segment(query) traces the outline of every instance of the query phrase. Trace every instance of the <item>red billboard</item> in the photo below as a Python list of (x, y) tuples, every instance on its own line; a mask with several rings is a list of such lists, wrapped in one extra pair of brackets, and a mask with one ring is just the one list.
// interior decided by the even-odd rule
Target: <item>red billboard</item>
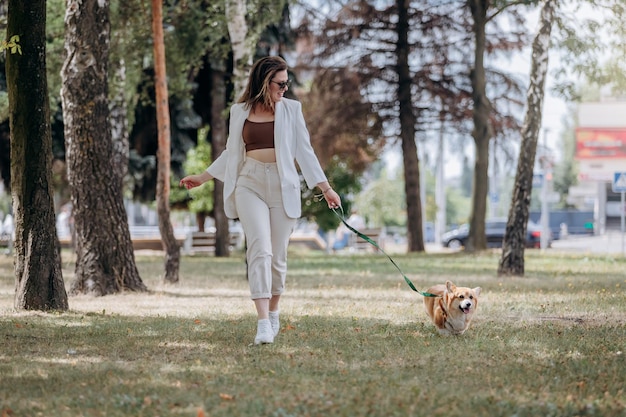
[(576, 130), (576, 158), (581, 159), (626, 158), (626, 129), (578, 128)]

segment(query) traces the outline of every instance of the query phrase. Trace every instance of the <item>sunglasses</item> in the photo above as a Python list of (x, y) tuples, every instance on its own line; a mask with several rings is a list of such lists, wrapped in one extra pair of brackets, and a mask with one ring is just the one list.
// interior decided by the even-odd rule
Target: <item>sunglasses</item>
[(291, 86), (291, 80), (287, 80), (289, 81), (280, 82), (272, 81), (271, 82), (276, 84), (278, 85), (280, 90), (283, 90)]

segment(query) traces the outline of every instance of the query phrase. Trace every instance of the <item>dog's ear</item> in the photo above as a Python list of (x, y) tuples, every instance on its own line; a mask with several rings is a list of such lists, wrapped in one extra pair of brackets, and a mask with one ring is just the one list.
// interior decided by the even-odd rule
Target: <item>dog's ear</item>
[(482, 288), (480, 287), (477, 287), (473, 288), (473, 290), (476, 296), (479, 296), (482, 290)]
[(452, 281), (447, 280), (446, 283), (446, 288), (448, 292), (453, 293), (456, 289), (456, 285), (451, 282)]

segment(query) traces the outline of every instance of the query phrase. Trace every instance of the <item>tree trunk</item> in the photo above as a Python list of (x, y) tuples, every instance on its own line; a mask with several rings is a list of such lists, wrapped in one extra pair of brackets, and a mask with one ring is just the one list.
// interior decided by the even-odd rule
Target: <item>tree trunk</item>
[(472, 95), (474, 108), (473, 113), (474, 128), (472, 134), (475, 144), (475, 164), (472, 197), (472, 208), (470, 218), (470, 233), (466, 250), (470, 252), (486, 249), (485, 220), (488, 189), (489, 141), (491, 137), (491, 130), (489, 124), (489, 114), (491, 110), (491, 106), (486, 94), (486, 81), (484, 63), (484, 59), (486, 40), (485, 28), (487, 21), (487, 11), (490, 0), (468, 0), (473, 19), (473, 28), (475, 39), (475, 62), (471, 74)]
[(200, 232), (205, 232), (205, 221), (207, 216), (205, 212), (197, 212), (196, 215), (196, 221), (199, 233)]
[(176, 240), (170, 218), (169, 198), (170, 190), (170, 164), (171, 156), (170, 119), (168, 99), (168, 92), (166, 74), (164, 39), (163, 31), (162, 0), (152, 0), (152, 22), (155, 69), (155, 83), (158, 138), (157, 190), (156, 194), (157, 202), (157, 210), (160, 232), (165, 252), (165, 272), (164, 281), (171, 283), (179, 282), (180, 246)]
[(123, 58), (118, 61), (114, 67), (113, 88), (113, 101), (111, 104), (111, 127), (113, 150), (112, 171), (119, 177), (123, 184), (128, 171), (129, 151), (129, 135), (128, 128), (127, 107), (124, 93), (126, 89), (126, 68), (124, 59)]
[[(224, 150), (226, 146), (226, 122), (222, 115), (223, 109), (226, 108), (226, 92), (224, 78), (224, 72), (218, 69), (214, 66), (211, 71), (212, 82), (211, 109), (211, 128), (209, 133), (211, 137), (211, 145), (212, 159), (215, 160)], [(215, 180), (213, 193), (214, 205), (214, 213), (216, 232), (216, 239), (215, 256), (222, 257), (226, 257), (230, 255), (229, 240), (229, 221), (224, 212), (223, 183)]]
[(407, 216), (408, 252), (424, 252), (424, 246), (422, 224), (422, 214), (420, 190), (420, 180), (419, 161), (415, 139), (415, 129), (416, 119), (413, 108), (411, 97), (412, 84), (408, 61), (409, 51), (408, 34), (409, 30), (408, 11), (408, 0), (397, 0), (398, 14), (397, 32), (398, 38), (396, 51), (397, 55), (398, 90), (399, 112), (404, 167)]
[(6, 74), (9, 99), (9, 108), (11, 147), (11, 183), (15, 231), (14, 262), (16, 281), (15, 308), (31, 310), (68, 310), (68, 301), (63, 279), (58, 239), (56, 234), (54, 206), (51, 182), (52, 146), (45, 53), (46, 41), (46, 0), (41, 0), (9, 0), (7, 36), (20, 35), (21, 54), (6, 50)]
[(521, 133), (522, 140), (513, 193), (503, 244), (503, 250), (498, 269), (498, 275), (524, 275), (524, 251), (532, 188), (533, 171), (542, 117), (542, 109), (549, 56), (548, 54), (556, 0), (547, 0), (544, 4), (541, 11), (538, 31), (533, 42), (530, 83), (527, 94), (527, 111)]
[(246, 0), (226, 0), (226, 16), (227, 24), (233, 55), (233, 81), (235, 94), (238, 95), (242, 93), (246, 86), (246, 69), (250, 64), (252, 58), (253, 48), (257, 44), (247, 40), (248, 34), (248, 27), (246, 21)]
[(76, 250), (77, 256), (74, 281), (70, 290), (74, 293), (91, 293), (97, 295), (105, 295), (125, 290), (138, 291), (146, 290), (136, 267), (134, 255), (123, 198), (121, 177), (119, 173), (112, 173), (113, 150), (107, 82), (110, 31), (108, 0), (69, 0), (67, 4), (65, 35), (66, 58), (61, 72), (63, 80), (61, 92), (65, 131), (66, 158), (69, 182), (71, 187), (76, 240)]

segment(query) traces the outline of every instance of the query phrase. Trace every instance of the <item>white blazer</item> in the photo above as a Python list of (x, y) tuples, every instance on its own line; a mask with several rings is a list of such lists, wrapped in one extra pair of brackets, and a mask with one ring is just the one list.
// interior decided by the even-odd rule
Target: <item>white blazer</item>
[[(301, 102), (284, 98), (275, 104), (274, 139), (277, 166), (280, 179), (284, 209), (289, 218), (299, 218), (301, 214), (301, 197), (300, 180), (295, 162), (297, 162), (310, 190), (318, 184), (327, 180), (311, 145), (310, 138), (301, 109)], [(238, 218), (234, 192), (238, 176), (246, 157), (245, 146), (242, 136), (243, 125), (250, 112), (243, 103), (237, 103), (232, 106), (230, 110), (229, 136), (226, 144), (226, 148), (221, 154), (206, 170), (213, 177), (224, 182), (224, 197), (225, 213), (227, 217), (233, 219)]]

